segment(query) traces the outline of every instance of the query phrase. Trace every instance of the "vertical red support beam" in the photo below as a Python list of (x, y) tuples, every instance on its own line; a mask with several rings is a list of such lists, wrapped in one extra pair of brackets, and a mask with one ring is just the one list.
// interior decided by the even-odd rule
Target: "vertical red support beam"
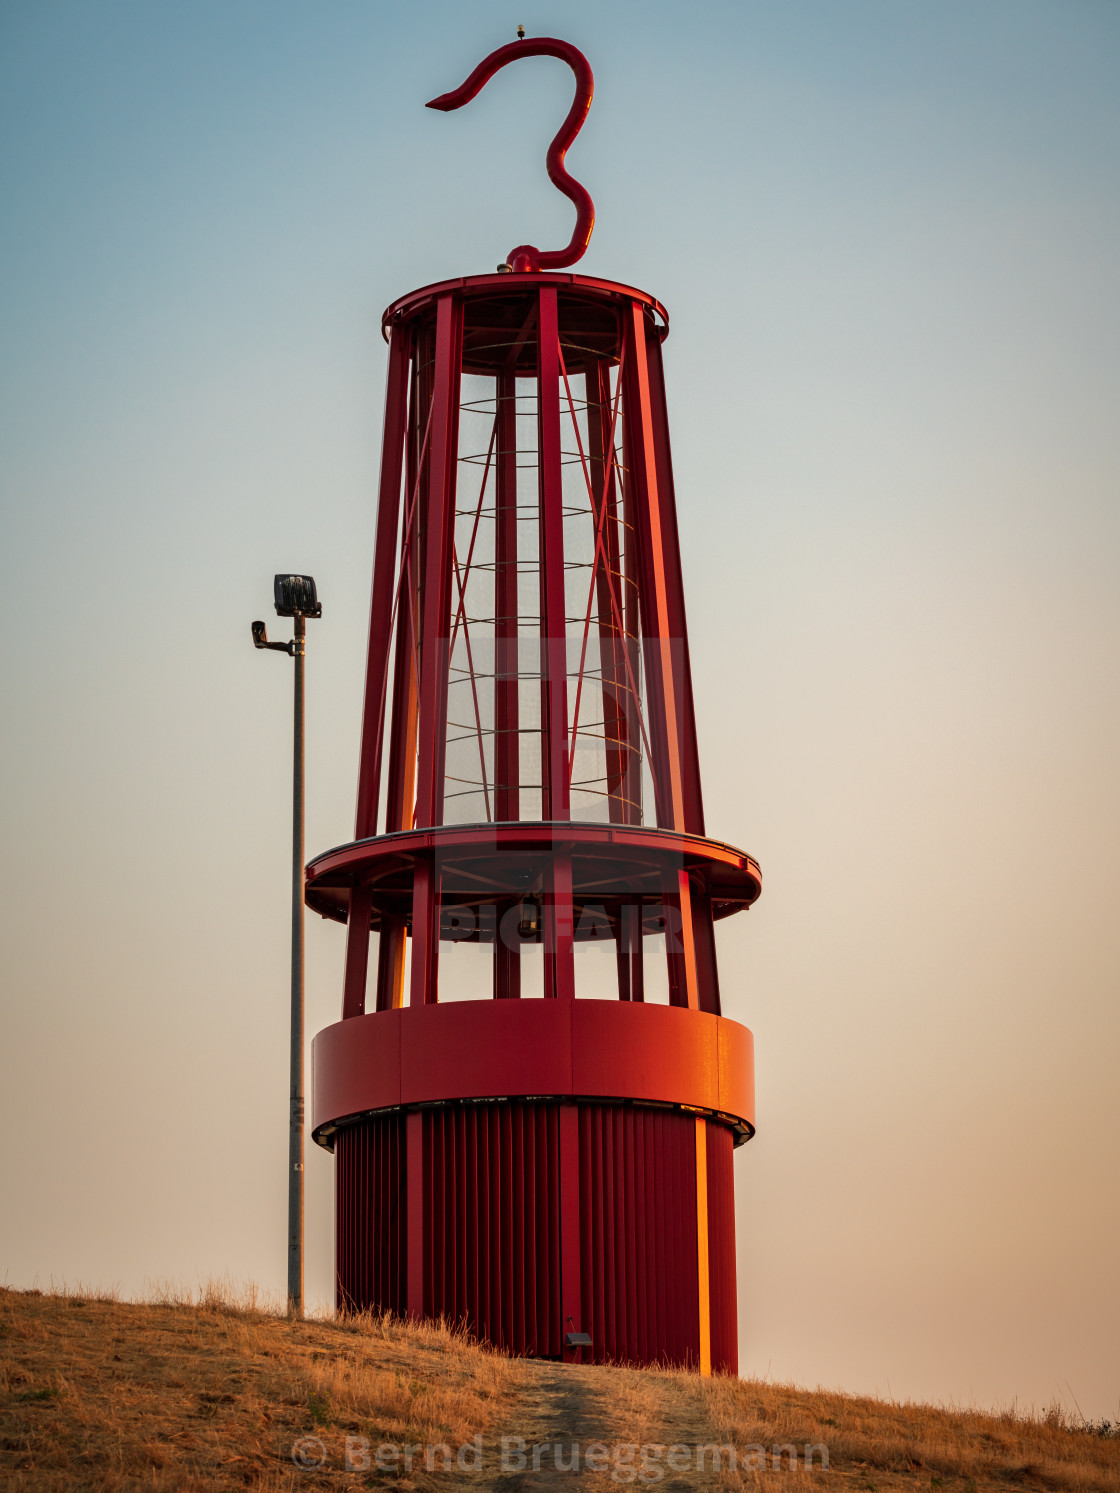
[(701, 1116), (695, 1117), (696, 1173), (696, 1218), (699, 1337), (699, 1373), (709, 1377), (712, 1370), (709, 1243), (707, 1182), (708, 1178), (706, 1119)]
[[(540, 552), (543, 799), (543, 819), (561, 821), (570, 819), (567, 707), (567, 623), (564, 558), (559, 333), (556, 287), (542, 286), (539, 292), (538, 331), (538, 380), (539, 548)], [(554, 849), (544, 907), (544, 996), (565, 999), (574, 998), (571, 859), (562, 847)]]
[[(389, 760), (386, 790), (385, 833), (412, 828), (415, 790), (418, 701), (415, 621), (419, 616), (421, 560), (420, 543), (420, 513), (427, 509), (427, 479), (431, 468), (423, 450), (432, 397), (429, 338), (425, 337), (417, 349), (409, 420), (407, 489), (409, 507), (416, 500), (410, 524), (401, 537), (401, 572), (396, 635)], [(398, 1008), (404, 1004), (404, 979), (407, 930), (404, 918), (385, 915), (379, 937), (376, 1006), (378, 1012)]]
[(437, 304), (430, 444), (428, 498), (422, 542), (422, 573), (417, 785), (415, 823), (419, 828), (442, 823), (451, 607), (451, 567), (456, 482), (459, 393), (462, 341), (462, 310), (452, 295), (441, 296)]
[[(559, 1110), (560, 1230), (560, 1262), (561, 1346), (568, 1331), (585, 1331), (582, 1319), (580, 1181), (579, 1111), (575, 1104), (562, 1105)], [(577, 1362), (583, 1361), (583, 1350), (562, 1347), (564, 1361)]]
[(518, 682), (519, 667), (518, 630), (519, 617), (518, 572), (516, 375), (509, 368), (499, 373), (496, 380), (497, 422), (495, 477), (496, 494), (495, 509), (495, 708), (496, 748), (495, 817), (500, 822), (512, 822), (519, 818), (519, 705)]
[(631, 1001), (631, 975), (629, 953), (629, 922), (627, 905), (623, 904), (618, 907), (615, 923), (615, 931), (617, 978), (619, 997), (620, 1001)]
[(370, 923), (372, 895), (368, 886), (358, 886), (351, 890), (349, 907), (344, 982), (343, 1019), (363, 1014), (365, 1009), (370, 933)]
[[(437, 301), (430, 444), (428, 498), (422, 542), (422, 592), (420, 600), (420, 661), (416, 806), (414, 820), (417, 827), (442, 823), (443, 805), (451, 599), (451, 564), (457, 467), (459, 393), (462, 344), (462, 309), (453, 296), (445, 295)], [(413, 891), (413, 942), (410, 1001), (415, 1005), (437, 1001), (440, 893), (439, 869), (432, 861), (416, 868)]]
[(521, 994), (521, 964), (520, 943), (516, 935), (517, 927), (516, 923), (510, 929), (510, 923), (514, 921), (510, 915), (517, 904), (501, 901), (496, 909), (494, 940), (494, 999), (518, 999)]
[(639, 902), (622, 903), (619, 908), (616, 930), (619, 999), (644, 1002), (644, 983), (642, 906)]
[[(407, 410), (411, 340), (408, 330), (397, 325), (391, 332), (370, 614), (355, 831), (356, 840), (376, 834), (391, 638), (393, 603), (397, 571), (397, 542), (402, 479), (408, 425)], [(364, 1012), (368, 969), (370, 896), (368, 889), (356, 889), (352, 895), (348, 925), (343, 1010), (344, 1017)]]
[(392, 754), (388, 776), (385, 833), (392, 833), (412, 827), (415, 790), (418, 700), (415, 639), (412, 622), (418, 603), (418, 588), (415, 583), (418, 567), (414, 552), (402, 585), (402, 597), (397, 633), (392, 722)]
[(413, 885), (412, 954), (410, 1004), (414, 1006), (435, 1003), (437, 999), (438, 954), (440, 919), (441, 875), (434, 858), (420, 860), (415, 867)]
[[(640, 698), (637, 692), (640, 688), (640, 588), (634, 485), (630, 473), (622, 476), (622, 507), (623, 523), (620, 532), (624, 537), (622, 559), (623, 668), (628, 686), (624, 698), (628, 744), (622, 794), (628, 812), (627, 823), (640, 825), (643, 821), (641, 754)], [(627, 446), (624, 408), (622, 414), (624, 455)]]
[(507, 1166), (507, 1246), (508, 1272), (506, 1284), (511, 1303), (512, 1332), (511, 1341), (514, 1352), (525, 1353), (528, 1347), (528, 1321), (525, 1266), (526, 1254), (524, 1193), (525, 1189), (525, 1165), (523, 1141), (523, 1107), (515, 1103), (508, 1107), (508, 1127), (505, 1139)]
[(376, 833), (381, 772), (384, 715), (389, 663), (393, 604), (397, 574), (397, 538), (406, 434), (410, 335), (407, 329), (396, 325), (391, 332), (372, 588), (356, 816), (355, 839), (364, 839)]
[(680, 867), (666, 868), (663, 877), (663, 892), (666, 920), (666, 947), (668, 966), (670, 1004), (696, 1010), (700, 1009), (699, 987), (691, 884), (687, 871)]
[(538, 388), (539, 535), (540, 555), (543, 790), (543, 819), (566, 820), (570, 817), (567, 711), (567, 639), (564, 553), (559, 345), (557, 294), (554, 286), (542, 286), (539, 293)]
[(406, 1312), (414, 1320), (424, 1317), (426, 1310), (425, 1269), (425, 1164), (423, 1136), (424, 1114), (414, 1110), (405, 1116), (405, 1184), (406, 1228)]
[(632, 805), (627, 802), (624, 789), (631, 747), (625, 698), (628, 687), (621, 635), (612, 597), (622, 598), (616, 483), (613, 460), (611, 390), (608, 364), (601, 358), (590, 363), (586, 373), (587, 386), (588, 452), (591, 471), (593, 519), (602, 536), (602, 549), (596, 572), (596, 602), (601, 673), (609, 816), (612, 823), (629, 823)]
[(403, 1007), (405, 959), (407, 940), (407, 928), (403, 918), (383, 915), (379, 938), (376, 1004), (377, 1012)]
[(694, 884), (691, 895), (692, 907), (692, 919), (699, 997), (699, 1009), (717, 1015), (721, 1014), (720, 990), (715, 945), (714, 924), (710, 897)]
[[(510, 365), (496, 379), (497, 408), (495, 534), (495, 819), (500, 822), (517, 821), (520, 812), (519, 691), (519, 637), (516, 374)], [(496, 910), (494, 973), (494, 998), (519, 998), (521, 991), (519, 942), (502, 935), (502, 920), (512, 904), (500, 902)]]
[(630, 303), (625, 312), (626, 452), (634, 491), (631, 511), (635, 520), (639, 566), (643, 645), (646, 673), (647, 715), (655, 760), (649, 765), (657, 788), (658, 826), (680, 831), (686, 828), (678, 677), (674, 662), (675, 640), (673, 636), (664, 556), (662, 503), (657, 462), (644, 311), (638, 303)]
[[(656, 433), (666, 418), (663, 403), (655, 401), (659, 383), (652, 375), (645, 314), (636, 302), (627, 311), (625, 353), (626, 371), (627, 454), (634, 499), (632, 508), (636, 521), (644, 656), (646, 667), (648, 715), (654, 760), (650, 767), (657, 787), (658, 824), (679, 831), (687, 831), (698, 810), (689, 795), (699, 786), (698, 765), (691, 777), (685, 768), (686, 751), (695, 749), (694, 731), (689, 740), (684, 699), (692, 700), (685, 649), (683, 602), (675, 537), (667, 554), (666, 530), (674, 525), (666, 432)], [(667, 916), (676, 926), (667, 928), (667, 955), (671, 1003), (699, 1010), (700, 993), (691, 887), (683, 866), (669, 871), (663, 884)]]
[(705, 1127), (707, 1133), (709, 1254), (712, 1372), (736, 1374), (738, 1369), (733, 1158), (733, 1140), (731, 1132), (721, 1124), (708, 1123)]
[(658, 487), (662, 554), (666, 599), (666, 614), (677, 673), (676, 693), (684, 802), (684, 828), (688, 833), (704, 835), (705, 828), (686, 617), (661, 346), (655, 330), (646, 325), (647, 368)]
[(543, 910), (544, 952), (544, 997), (549, 998), (574, 999), (574, 941), (571, 855), (561, 844), (553, 848), (547, 879), (550, 887), (546, 892)]
[[(685, 831), (699, 835), (705, 834), (705, 826), (697, 736), (674, 487), (661, 344), (653, 327), (646, 326), (647, 362), (661, 521), (661, 551), (663, 555), (668, 623), (673, 644), (673, 658), (677, 673), (677, 693)], [(719, 1015), (721, 1008), (713, 921), (709, 899), (692, 890), (692, 919), (699, 993), (699, 1008)]]

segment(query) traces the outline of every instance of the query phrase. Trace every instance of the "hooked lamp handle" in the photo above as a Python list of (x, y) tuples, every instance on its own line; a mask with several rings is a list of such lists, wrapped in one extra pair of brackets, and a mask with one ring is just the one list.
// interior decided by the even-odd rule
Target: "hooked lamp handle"
[(546, 162), (549, 179), (575, 204), (577, 216), (575, 229), (567, 247), (555, 251), (541, 251), (531, 245), (520, 245), (509, 252), (506, 262), (513, 271), (522, 273), (565, 268), (577, 262), (586, 251), (595, 222), (594, 204), (587, 190), (567, 172), (564, 162), (566, 153), (583, 124), (592, 102), (594, 87), (593, 74), (585, 56), (574, 45), (552, 38), (517, 40), (494, 51), (479, 64), (459, 88), (429, 101), (425, 107), (447, 112), (460, 108), (476, 96), (491, 77), (504, 66), (522, 57), (547, 55), (567, 62), (576, 76), (576, 94), (568, 114), (548, 149)]

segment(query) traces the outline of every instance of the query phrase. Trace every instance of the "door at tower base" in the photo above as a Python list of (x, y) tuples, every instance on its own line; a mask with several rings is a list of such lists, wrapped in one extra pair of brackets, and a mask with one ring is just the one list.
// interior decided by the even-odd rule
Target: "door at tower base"
[[(385, 1310), (460, 1323), (478, 1337), (516, 1354), (560, 1359), (568, 1331), (586, 1332), (593, 1344), (576, 1355), (588, 1362), (666, 1363), (733, 1373), (737, 1370), (733, 1133), (727, 1126), (686, 1113), (637, 1105), (512, 1100), (433, 1107), (368, 1116), (341, 1128), (336, 1135), (338, 1304), (344, 1310)], [(571, 1137), (571, 1156), (562, 1157), (565, 1134)]]

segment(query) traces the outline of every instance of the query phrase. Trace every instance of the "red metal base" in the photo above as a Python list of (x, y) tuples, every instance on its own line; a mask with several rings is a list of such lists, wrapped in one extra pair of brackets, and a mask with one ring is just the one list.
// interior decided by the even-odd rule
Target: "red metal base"
[[(732, 1151), (753, 1132), (753, 1045), (750, 1031), (725, 1018), (681, 1008), (630, 1003), (526, 999), (412, 1007), (348, 1018), (318, 1034), (314, 1046), (314, 1138), (336, 1151), (338, 1305), (450, 1319), (509, 1351), (572, 1361), (664, 1362), (734, 1373), (737, 1365)], [(564, 1349), (566, 1332), (589, 1333), (591, 1349)]]
[[(700, 1238), (697, 1208), (697, 1124), (692, 1115), (646, 1107), (516, 1100), (374, 1115), (340, 1130), (336, 1138), (338, 1302), (345, 1309), (410, 1310), (406, 1241), (412, 1165), (419, 1164), (422, 1281), (410, 1304), (414, 1314), (460, 1322), (480, 1337), (511, 1352), (554, 1359), (701, 1367), (701, 1275), (709, 1302), (710, 1366), (716, 1373), (737, 1371), (737, 1346), (732, 1159), (733, 1134), (726, 1126), (701, 1122), (709, 1217), (706, 1242)], [(562, 1297), (565, 1195), (560, 1139), (566, 1122), (575, 1128), (578, 1145), (578, 1310), (567, 1324)], [(576, 1328), (590, 1335), (593, 1347), (564, 1353), (564, 1334)]]

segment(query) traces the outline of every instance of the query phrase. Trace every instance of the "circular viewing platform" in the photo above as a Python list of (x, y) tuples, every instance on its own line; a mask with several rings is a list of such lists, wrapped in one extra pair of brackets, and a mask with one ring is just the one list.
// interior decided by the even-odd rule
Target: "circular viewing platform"
[(661, 829), (599, 824), (518, 821), (510, 823), (441, 826), (378, 836), (337, 847), (313, 859), (307, 867), (306, 898), (309, 908), (341, 923), (347, 922), (351, 890), (359, 884), (371, 890), (371, 927), (380, 928), (382, 917), (410, 918), (416, 865), (439, 861), (442, 908), (441, 936), (486, 941), (494, 924), (481, 911), (535, 891), (545, 880), (552, 857), (561, 852), (571, 856), (576, 940), (599, 936), (594, 916), (579, 915), (620, 901), (645, 907), (646, 932), (658, 933), (666, 879), (682, 869), (711, 902), (713, 918), (720, 919), (748, 908), (762, 892), (759, 865), (744, 852), (715, 840)]

